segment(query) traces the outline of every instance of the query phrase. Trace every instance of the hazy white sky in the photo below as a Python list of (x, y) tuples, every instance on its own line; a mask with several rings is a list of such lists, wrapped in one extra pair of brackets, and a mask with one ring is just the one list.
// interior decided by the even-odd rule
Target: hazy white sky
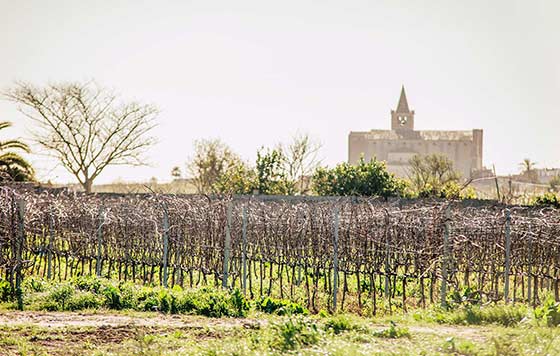
[[(161, 110), (156, 135), (161, 142), (149, 152), (150, 167), (109, 167), (99, 178), (97, 183), (125, 180), (170, 179), (170, 169), (177, 164), (183, 168), (196, 138), (220, 138), (246, 159), (253, 161), (259, 147), (287, 141), (295, 132), (306, 132), (322, 143), (324, 163), (331, 165), (347, 159), (347, 138), (350, 131), (390, 128), (390, 110), (396, 106), (401, 84), (406, 87), (409, 104), (416, 112), (416, 129), (484, 129), (484, 165), (495, 164), (499, 173), (517, 172), (519, 161), (528, 156), (542, 167), (560, 167), (560, 1), (495, 1), (350, 1), (210, 1), (24, 1), (0, 0), (0, 88), (7, 88), (17, 79), (39, 84), (56, 81), (93, 79), (122, 93), (124, 97), (157, 104)], [(11, 102), (0, 101), (0, 119), (13, 121), (16, 127), (2, 134), (26, 138), (30, 125)], [(56, 162), (38, 154), (29, 158), (38, 166), (39, 178), (65, 182), (73, 179)]]

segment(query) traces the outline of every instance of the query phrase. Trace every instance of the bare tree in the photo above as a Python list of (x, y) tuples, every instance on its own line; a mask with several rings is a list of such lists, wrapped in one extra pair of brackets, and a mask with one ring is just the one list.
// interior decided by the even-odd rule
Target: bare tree
[(86, 192), (91, 194), (93, 182), (108, 165), (144, 165), (143, 155), (147, 149), (155, 143), (155, 139), (148, 134), (155, 126), (155, 121), (158, 111), (156, 107), (135, 102), (122, 102), (115, 93), (92, 82), (51, 84), (44, 87), (39, 87), (26, 83), (18, 82), (13, 88), (4, 92), (3, 97), (17, 103), (21, 112), (36, 123), (36, 129), (33, 133), (35, 140), (57, 158), (68, 171), (73, 174)]
[(216, 184), (224, 174), (233, 168), (242, 164), (241, 158), (235, 153), (224, 143), (218, 139), (204, 139), (195, 141), (195, 153), (193, 157), (189, 159), (187, 166), (188, 170), (191, 174), (198, 193), (204, 194), (215, 193), (217, 192)]
[(291, 181), (297, 182), (296, 187), (297, 191), (301, 194), (309, 193), (312, 174), (320, 164), (318, 153), (321, 147), (321, 143), (311, 140), (308, 134), (301, 134), (293, 137), (291, 143), (286, 147), (280, 147), (285, 160), (285, 169), (287, 174), (287, 178)]
[(453, 182), (458, 182), (460, 178), (460, 174), (454, 170), (452, 161), (447, 156), (439, 154), (433, 154), (425, 156), (415, 155), (409, 161), (410, 169), (409, 167), (408, 174), (409, 178), (415, 190), (419, 192), (429, 188), (439, 190), (448, 183)]

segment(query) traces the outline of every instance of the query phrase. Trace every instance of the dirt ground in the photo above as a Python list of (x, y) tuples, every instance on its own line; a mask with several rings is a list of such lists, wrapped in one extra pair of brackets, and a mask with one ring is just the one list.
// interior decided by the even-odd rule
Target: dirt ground
[[(138, 339), (144, 335), (167, 336), (177, 331), (196, 339), (206, 339), (219, 338), (224, 331), (239, 329), (252, 329), (259, 328), (268, 322), (249, 319), (221, 318), (222, 319), (183, 315), (167, 315), (152, 313), (117, 314), (108, 312), (74, 312), (0, 311), (0, 356), (28, 354), (33, 355), (73, 355), (90, 354), (84, 349), (84, 345), (103, 345), (107, 351), (113, 349), (112, 345), (118, 345), (125, 341)], [(22, 346), (20, 340), (31, 346), (23, 348), (32, 350), (28, 352), (21, 352)]]
[(209, 326), (218, 327), (236, 327), (241, 326), (245, 323), (253, 323), (258, 321), (247, 319), (242, 319), (226, 318), (218, 319), (185, 315), (167, 315), (154, 313), (132, 314), (117, 314), (101, 312), (90, 313), (70, 312), (46, 312), (26, 311), (22, 312), (14, 311), (8, 312), (0, 312), (0, 326), (26, 326), (33, 325), (39, 327), (59, 328), (64, 327), (94, 327), (115, 328), (128, 326), (145, 327), (189, 328), (205, 327)]
[[(61, 312), (11, 311), (9, 312), (0, 312), (0, 327), (7, 326), (35, 326), (45, 328), (79, 327), (92, 328), (116, 329), (126, 327), (138, 327), (178, 329), (190, 328), (194, 329), (211, 327), (226, 328), (240, 327), (249, 328), (266, 325), (268, 320), (225, 318), (220, 319), (186, 315), (168, 315), (151, 313), (133, 314), (128, 315), (99, 312), (91, 313), (69, 312)], [(413, 332), (457, 335), (481, 340), (485, 338), (483, 328), (476, 327), (436, 325), (434, 326), (412, 326), (408, 328)], [(387, 326), (371, 324), (372, 329), (376, 327), (383, 328)]]
[[(266, 327), (270, 322), (266, 319), (205, 318), (207, 317), (183, 315), (166, 315), (154, 313), (112, 313), (107, 311), (75, 312), (0, 311), (0, 355), (80, 355), (85, 354), (104, 355), (117, 349), (116, 354), (127, 354), (126, 347), (124, 352), (118, 346), (131, 340), (138, 344), (144, 335), (152, 335), (165, 338), (174, 333), (180, 333), (194, 342), (218, 341), (222, 338), (234, 336), (241, 331)], [(482, 327), (472, 327), (437, 325), (409, 325), (408, 328), (412, 334), (427, 338), (436, 336), (441, 339), (447, 337), (461, 338), (475, 342), (484, 342), (488, 340), (489, 330)], [(388, 326), (371, 323), (369, 327), (383, 329)], [(137, 350), (129, 354), (144, 354)], [(97, 350), (91, 353), (88, 347)]]

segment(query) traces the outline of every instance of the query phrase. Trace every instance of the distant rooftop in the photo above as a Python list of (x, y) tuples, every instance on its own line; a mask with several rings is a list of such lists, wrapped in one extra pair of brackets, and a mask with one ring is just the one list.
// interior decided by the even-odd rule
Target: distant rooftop
[(410, 131), (378, 130), (372, 130), (367, 132), (351, 132), (351, 134), (361, 134), (366, 135), (368, 139), (379, 140), (408, 140), (445, 141), (473, 141), (473, 130), (447, 131), (432, 130), (418, 131)]

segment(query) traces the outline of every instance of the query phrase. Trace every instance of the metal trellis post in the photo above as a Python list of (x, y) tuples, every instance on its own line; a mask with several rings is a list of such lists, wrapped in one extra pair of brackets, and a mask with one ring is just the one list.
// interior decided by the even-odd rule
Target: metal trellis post
[(96, 274), (98, 277), (101, 276), (101, 272), (102, 254), (103, 232), (102, 230), (104, 221), (103, 209), (102, 205), (99, 209), (98, 221), (97, 238), (97, 249), (96, 270)]
[[(528, 237), (529, 235), (528, 250), (528, 263), (527, 280), (528, 284), (527, 289), (527, 301), (531, 304), (532, 286), (532, 236), (531, 221), (529, 220), (529, 232)], [(531, 217), (530, 212), (529, 214), (529, 218)]]
[(163, 216), (163, 277), (162, 284), (164, 288), (168, 288), (168, 260), (169, 238), (169, 220), (167, 207), (164, 203)]
[(340, 207), (336, 206), (334, 212), (333, 221), (334, 219), (334, 234), (333, 238), (334, 242), (333, 247), (333, 274), (334, 272), (333, 279), (333, 312), (336, 312), (337, 306), (338, 281), (338, 251), (339, 215), (339, 208)]
[(510, 233), (511, 215), (509, 209), (505, 211), (506, 218), (505, 229), (505, 259), (504, 282), (504, 298), (506, 305), (509, 301), (509, 283), (510, 271), (511, 239)]
[(242, 251), (242, 288), (244, 296), (246, 292), (247, 268), (247, 208), (245, 205), (243, 208), (243, 214), (242, 219), (243, 217), (242, 234), (242, 244), (243, 242)]
[(228, 275), (229, 261), (231, 246), (231, 230), (232, 208), (233, 206), (232, 201), (229, 201), (227, 209), (227, 219), (225, 232), (225, 236), (224, 255), (223, 268), (222, 287), (227, 289), (228, 283)]
[(49, 281), (52, 277), (52, 253), (54, 237), (54, 217), (52, 212), (51, 210), (48, 214), (49, 241), (47, 252), (47, 278)]
[(449, 240), (450, 226), (449, 228), (450, 220), (450, 206), (448, 205), (445, 211), (444, 236), (444, 253), (442, 263), (442, 271), (441, 300), (441, 307), (445, 308), (447, 305), (446, 301), (447, 291), (447, 286), (449, 255)]
[(16, 283), (15, 287), (17, 302), (17, 306), (18, 310), (23, 310), (23, 295), (21, 285), (23, 281), (22, 271), (23, 265), (22, 257), (25, 235), (24, 225), (25, 209), (25, 201), (21, 199), (16, 200), (18, 215), (18, 229), (19, 231), (16, 250)]
[(389, 258), (390, 251), (389, 236), (389, 227), (390, 219), (388, 213), (387, 214), (385, 218), (385, 243), (386, 247), (385, 256), (385, 277), (384, 292), (385, 298), (389, 298), (390, 296), (389, 285), (390, 281), (389, 272), (390, 265)]

